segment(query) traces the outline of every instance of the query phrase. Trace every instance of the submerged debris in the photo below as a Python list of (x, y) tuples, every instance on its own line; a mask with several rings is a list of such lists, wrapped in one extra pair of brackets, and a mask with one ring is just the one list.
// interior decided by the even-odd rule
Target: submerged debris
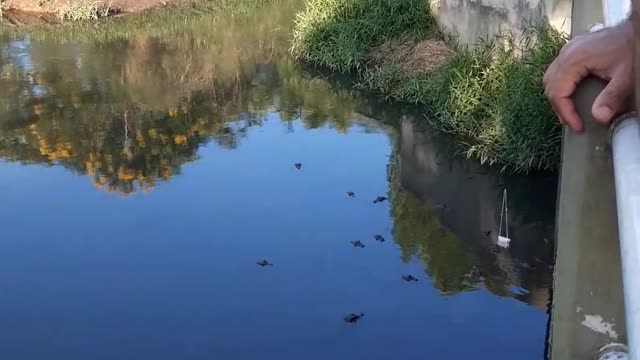
[(402, 279), (408, 282), (417, 282), (418, 280), (418, 279), (411, 275), (404, 275), (403, 274)]
[(377, 203), (381, 203), (387, 200), (387, 198), (382, 196), (378, 196), (373, 202), (374, 204)]
[(382, 242), (386, 241), (385, 240), (382, 235), (376, 234), (378, 235), (374, 235), (374, 240), (375, 240), (382, 243)]
[(361, 318), (364, 316), (364, 313), (356, 314), (353, 313), (349, 314), (344, 317), (344, 321), (348, 323), (355, 323)]
[(351, 197), (355, 197), (355, 193), (351, 191), (349, 191), (345, 193), (348, 195), (346, 196)]
[(489, 231), (484, 232), (485, 236), (488, 237), (491, 235), (492, 231), (491, 230), (487, 230)]
[(273, 264), (268, 262), (267, 260), (262, 260), (257, 262), (257, 265), (264, 267), (269, 266), (273, 266)]
[(358, 240), (354, 240), (356, 241), (351, 241), (351, 243), (354, 247), (363, 248), (366, 246), (360, 241)]
[(301, 163), (296, 163), (295, 162), (294, 167), (299, 170), (301, 169), (302, 165)]

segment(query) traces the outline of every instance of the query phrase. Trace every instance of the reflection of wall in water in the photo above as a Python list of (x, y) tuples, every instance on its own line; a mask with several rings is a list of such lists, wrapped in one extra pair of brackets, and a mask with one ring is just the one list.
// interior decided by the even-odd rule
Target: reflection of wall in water
[[(426, 206), (439, 212), (442, 223), (456, 235), (473, 254), (475, 260), (483, 272), (501, 273), (506, 283), (519, 286), (530, 291), (527, 295), (517, 297), (542, 309), (546, 309), (549, 287), (551, 283), (552, 245), (550, 241), (553, 228), (553, 215), (555, 199), (555, 178), (551, 177), (540, 183), (523, 178), (515, 179), (506, 179), (495, 173), (490, 173), (476, 162), (451, 157), (449, 152), (434, 145), (427, 134), (417, 131), (411, 122), (403, 122), (401, 126), (400, 143), (400, 179), (402, 187), (417, 196)], [(502, 189), (506, 186), (513, 195), (510, 201), (510, 236), (513, 240), (511, 248), (492, 255), (490, 249), (494, 246), (495, 238), (499, 231), (499, 215), (501, 207)], [(490, 289), (499, 294), (506, 289)], [(486, 231), (491, 231), (491, 236), (486, 236)]]
[(557, 29), (564, 32), (569, 33), (571, 24), (571, 18), (572, 0), (430, 0), (430, 6), (440, 25), (449, 33), (457, 35), (462, 44), (474, 44), (479, 38), (486, 38), (502, 31), (511, 31), (517, 37), (528, 22), (546, 21)]

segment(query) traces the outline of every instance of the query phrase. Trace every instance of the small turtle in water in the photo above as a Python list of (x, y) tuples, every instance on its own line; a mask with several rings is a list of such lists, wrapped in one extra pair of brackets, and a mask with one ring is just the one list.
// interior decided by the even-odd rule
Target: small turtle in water
[(386, 241), (385, 240), (382, 235), (376, 234), (378, 235), (374, 235), (374, 240), (375, 240), (382, 243), (382, 242)]
[(535, 265), (531, 264), (530, 264), (527, 262), (522, 261), (521, 263), (520, 261), (520, 264), (523, 268), (528, 269), (530, 270), (535, 268)]
[(442, 204), (434, 206), (434, 210), (443, 211), (448, 211), (449, 209), (448, 205), (444, 204)]
[(258, 265), (262, 267), (271, 266), (273, 266), (273, 264), (268, 262), (267, 260), (260, 260), (262, 261), (258, 261), (257, 264)]
[(294, 167), (299, 170), (301, 169), (302, 165), (301, 163), (296, 163), (295, 162)]
[(418, 280), (418, 279), (411, 275), (403, 275), (402, 278), (404, 280), (407, 282), (417, 282)]
[(353, 313), (349, 314), (344, 317), (344, 321), (348, 323), (355, 323), (361, 318), (364, 316), (364, 313), (356, 314)]
[(356, 241), (351, 241), (351, 243), (354, 247), (363, 248), (366, 246), (360, 241), (358, 240), (354, 240)]
[(496, 254), (500, 253), (500, 247), (496, 244), (495, 244), (490, 247), (489, 252), (492, 254)]
[(348, 195), (346, 196), (351, 197), (355, 197), (355, 193), (351, 191), (349, 191), (345, 193)]
[(387, 200), (387, 198), (382, 196), (378, 196), (373, 202), (374, 204), (377, 203), (381, 203)]
[(484, 279), (485, 275), (484, 273), (475, 266), (473, 266), (471, 270), (468, 274), (465, 275), (466, 278), (469, 278), (473, 280), (479, 280)]

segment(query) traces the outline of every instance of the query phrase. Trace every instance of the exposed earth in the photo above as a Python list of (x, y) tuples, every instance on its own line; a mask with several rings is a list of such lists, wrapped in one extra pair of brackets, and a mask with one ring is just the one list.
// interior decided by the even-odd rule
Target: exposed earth
[[(90, 4), (103, 1), (89, 0), (5, 0), (5, 9), (10, 10), (17, 10), (33, 12), (50, 13), (56, 13), (60, 10), (73, 4), (83, 3)], [(125, 13), (136, 12), (154, 7), (163, 6), (175, 3), (182, 0), (112, 0), (102, 2), (107, 4), (119, 13)]]
[(108, 6), (110, 15), (118, 15), (137, 12), (156, 7), (161, 7), (189, 0), (113, 0), (107, 1), (85, 0), (5, 0), (3, 9), (5, 17), (13, 24), (23, 25), (46, 22), (44, 23), (51, 23), (59, 21), (56, 15), (57, 14), (72, 6), (86, 5), (88, 6), (98, 4), (102, 6)]

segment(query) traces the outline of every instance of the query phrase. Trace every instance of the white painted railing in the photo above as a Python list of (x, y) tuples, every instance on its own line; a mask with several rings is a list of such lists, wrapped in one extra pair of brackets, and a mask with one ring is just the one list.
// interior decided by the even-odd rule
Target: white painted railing
[(640, 124), (634, 113), (620, 118), (613, 123), (611, 137), (618, 222), (618, 228), (622, 265), (622, 271), (624, 290), (625, 314), (628, 341), (629, 345), (629, 359), (640, 360), (638, 337), (640, 333)]
[[(601, 350), (597, 360), (627, 360), (640, 360), (640, 207), (640, 124), (635, 113), (622, 116), (612, 123), (611, 134), (611, 144), (613, 159), (616, 199), (624, 292), (625, 311), (628, 348), (620, 344), (610, 344)], [(604, 27), (615, 26), (629, 17), (631, 5), (629, 0), (603, 0)]]

